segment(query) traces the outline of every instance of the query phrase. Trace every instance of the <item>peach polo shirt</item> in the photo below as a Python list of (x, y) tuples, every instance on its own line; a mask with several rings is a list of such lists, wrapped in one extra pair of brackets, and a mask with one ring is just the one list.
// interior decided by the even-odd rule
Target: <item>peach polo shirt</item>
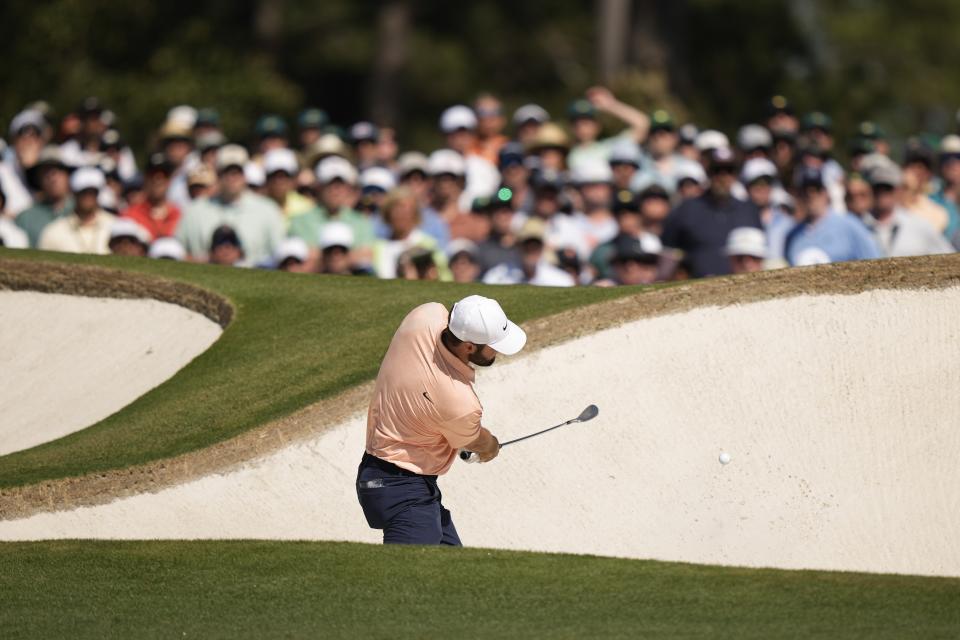
[(441, 343), (440, 336), (448, 321), (448, 310), (440, 303), (427, 303), (416, 308), (407, 315), (394, 335), (380, 368), (368, 412), (366, 439), (366, 452), (408, 470), (427, 475), (440, 475), (447, 472), (457, 456), (457, 451), (478, 437), (481, 425), (482, 407), (473, 388), (475, 373), (472, 367), (462, 362)]

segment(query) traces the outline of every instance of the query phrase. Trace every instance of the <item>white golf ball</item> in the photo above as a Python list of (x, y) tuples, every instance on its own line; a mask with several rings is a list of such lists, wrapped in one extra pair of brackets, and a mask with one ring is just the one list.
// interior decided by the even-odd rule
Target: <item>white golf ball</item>
[(724, 465), (728, 464), (731, 460), (731, 456), (726, 452), (721, 452), (719, 456), (719, 462)]

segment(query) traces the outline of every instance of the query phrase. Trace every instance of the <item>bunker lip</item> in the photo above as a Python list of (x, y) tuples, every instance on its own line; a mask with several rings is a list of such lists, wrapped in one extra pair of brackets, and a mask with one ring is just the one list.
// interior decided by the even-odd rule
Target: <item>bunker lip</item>
[[(523, 358), (532, 356), (540, 349), (634, 320), (678, 313), (698, 307), (735, 305), (778, 298), (827, 294), (851, 294), (880, 289), (939, 289), (960, 284), (960, 255), (949, 255), (844, 263), (698, 281), (640, 291), (635, 295), (576, 309), (523, 324), (529, 339)], [(320, 433), (364, 409), (373, 383), (366, 383), (232, 439), (176, 457), (118, 470), (0, 490), (0, 519), (22, 518), (31, 514), (106, 503), (120, 497), (150, 492), (229, 469)], [(49, 291), (59, 286), (72, 287), (78, 295), (108, 295), (111, 283), (109, 276), (115, 270), (36, 263), (33, 269), (24, 268), (31, 263), (13, 260), (0, 260), (0, 287)], [(194, 301), (223, 322), (228, 322), (233, 313), (227, 301), (198, 287), (145, 276), (136, 276), (157, 286), (163, 295), (176, 297), (180, 290), (204, 302)], [(92, 283), (70, 277), (70, 272), (90, 269), (101, 272), (99, 279)], [(121, 291), (119, 296), (152, 297), (128, 291)], [(48, 269), (56, 278), (46, 278)]]

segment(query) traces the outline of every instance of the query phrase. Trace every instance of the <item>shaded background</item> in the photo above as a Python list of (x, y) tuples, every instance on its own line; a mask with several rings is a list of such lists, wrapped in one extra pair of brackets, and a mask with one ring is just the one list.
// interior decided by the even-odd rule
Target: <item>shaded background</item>
[(219, 109), (228, 137), (248, 141), (256, 116), (273, 111), (292, 119), (304, 106), (320, 106), (341, 126), (366, 118), (398, 127), (401, 145), (431, 149), (441, 142), (435, 126), (440, 111), (451, 103), (471, 101), (482, 90), (502, 96), (509, 110), (530, 100), (543, 104), (555, 118), (562, 116), (569, 101), (594, 83), (605, 83), (624, 99), (644, 109), (667, 107), (680, 119), (733, 132), (738, 125), (761, 118), (763, 101), (777, 92), (788, 96), (800, 110), (821, 109), (833, 115), (841, 141), (860, 119), (874, 119), (896, 137), (920, 131), (942, 134), (956, 129), (955, 111), (960, 102), (960, 1), (926, 0), (919, 6), (895, 0), (624, 0), (531, 2), (499, 0), (462, 3), (434, 0), (170, 0), (160, 3), (119, 0), (11, 0), (0, 7), (0, 118), (5, 123), (30, 100), (47, 99), (60, 117), (89, 95), (98, 95), (118, 116), (118, 129), (141, 154), (170, 106), (183, 103)]

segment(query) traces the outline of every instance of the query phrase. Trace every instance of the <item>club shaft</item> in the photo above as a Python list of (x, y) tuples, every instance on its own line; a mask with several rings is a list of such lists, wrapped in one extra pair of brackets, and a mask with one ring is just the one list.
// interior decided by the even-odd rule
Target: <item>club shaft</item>
[(518, 442), (534, 437), (553, 430), (579, 421), (579, 420), (575, 418), (549, 428), (518, 438), (499, 444), (501, 449), (504, 446)]

